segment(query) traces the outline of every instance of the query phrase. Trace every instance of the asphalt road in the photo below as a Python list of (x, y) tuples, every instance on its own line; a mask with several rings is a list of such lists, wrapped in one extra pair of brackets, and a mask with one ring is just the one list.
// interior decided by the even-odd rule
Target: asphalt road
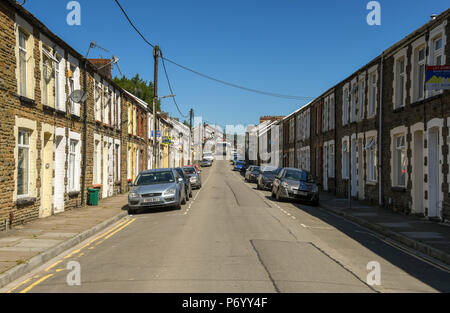
[[(213, 167), (203, 169), (203, 189), (194, 191), (194, 197), (180, 210), (149, 210), (127, 218), (118, 225), (90, 239), (8, 286), (4, 291), (21, 292), (228, 292), (242, 293), (253, 292), (450, 292), (450, 274), (379, 238), (373, 233), (324, 210), (299, 203), (277, 202), (270, 197), (270, 192), (256, 190), (255, 185), (245, 183), (242, 176), (232, 171), (229, 161), (215, 161)], [(71, 260), (80, 263), (81, 285), (69, 286), (66, 279), (71, 270), (66, 267)], [(380, 285), (371, 286), (367, 283), (368, 265), (372, 260), (380, 263)]]

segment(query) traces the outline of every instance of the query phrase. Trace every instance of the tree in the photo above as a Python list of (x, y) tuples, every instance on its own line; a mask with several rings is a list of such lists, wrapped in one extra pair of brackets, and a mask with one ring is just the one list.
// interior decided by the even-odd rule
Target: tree
[[(137, 74), (130, 79), (124, 76), (122, 78), (114, 77), (113, 81), (122, 88), (129, 92), (133, 94), (147, 103), (152, 110), (154, 91), (154, 87), (153, 82), (150, 81), (148, 82), (144, 80)], [(157, 104), (157, 110), (160, 111), (160, 102), (158, 99)]]

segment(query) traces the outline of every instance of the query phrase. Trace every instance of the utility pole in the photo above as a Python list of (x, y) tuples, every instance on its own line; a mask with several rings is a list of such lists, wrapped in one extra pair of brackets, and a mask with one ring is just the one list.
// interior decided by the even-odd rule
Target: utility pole
[(159, 51), (159, 46), (155, 46), (153, 51), (154, 63), (154, 87), (153, 108), (153, 169), (156, 169), (157, 165), (157, 131), (157, 112), (156, 108), (158, 97), (158, 73)]
[(192, 129), (193, 113), (193, 109), (191, 107), (190, 114), (190, 125), (189, 123), (190, 130), (189, 145), (189, 149), (190, 163), (188, 164), (193, 164), (193, 150), (191, 150), (192, 144), (192, 140), (193, 136)]

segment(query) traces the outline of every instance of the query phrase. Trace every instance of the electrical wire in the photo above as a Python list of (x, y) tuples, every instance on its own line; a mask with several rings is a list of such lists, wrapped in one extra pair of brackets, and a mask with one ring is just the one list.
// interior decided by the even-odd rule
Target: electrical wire
[[(269, 96), (287, 99), (296, 100), (307, 101), (315, 99), (314, 97), (310, 97), (289, 95), (269, 92), (246, 87), (233, 83), (222, 80), (216, 78), (202, 73), (192, 69), (186, 66), (184, 66), (172, 60), (165, 58), (161, 56), (162, 60), (165, 60), (183, 69), (200, 76), (207, 79), (226, 85), (232, 87), (251, 92), (264, 95)], [(134, 24), (127, 14), (126, 12), (120, 4), (118, 0), (114, 0), (119, 7), (127, 19), (130, 24), (145, 42), (153, 48), (156, 47), (151, 42), (147, 40)]]
[(168, 85), (171, 95), (174, 95), (172, 98), (174, 103), (175, 104), (178, 111), (183, 118), (187, 118), (188, 116), (183, 114), (180, 109), (176, 101), (175, 96), (175, 95), (172, 88), (167, 71), (164, 60), (161, 50), (160, 49), (160, 54), (164, 70), (165, 75), (168, 83)]

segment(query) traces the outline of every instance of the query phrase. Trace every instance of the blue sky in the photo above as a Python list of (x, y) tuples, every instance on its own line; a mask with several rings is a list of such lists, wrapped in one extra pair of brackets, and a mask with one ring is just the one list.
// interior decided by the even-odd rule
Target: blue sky
[[(214, 77), (248, 87), (273, 92), (300, 96), (315, 97), (343, 79), (375, 57), (385, 49), (428, 21), (432, 13), (438, 14), (449, 8), (447, 0), (387, 0), (381, 1), (381, 26), (369, 26), (366, 22), (368, 0), (318, 1), (283, 0), (155, 0), (120, 0), (121, 4), (148, 40), (160, 46), (165, 56), (177, 62)], [(24, 6), (60, 37), (82, 54), (86, 53), (90, 42), (94, 40), (111, 53), (93, 49), (89, 57), (110, 57), (114, 55), (120, 58), (119, 65), (123, 73), (130, 77), (138, 73), (146, 80), (153, 80), (153, 64), (152, 51), (132, 29), (113, 0), (79, 0), (81, 7), (81, 26), (69, 26), (66, 22), (66, 0), (27, 0)], [(305, 101), (283, 99), (254, 94), (210, 81), (178, 68), (166, 62), (169, 76), (181, 110), (186, 116), (191, 107), (208, 122), (221, 125), (234, 124), (256, 124), (262, 115), (286, 115), (303, 105)], [(163, 110), (183, 120), (170, 98), (163, 101)], [(159, 96), (167, 95), (169, 92), (161, 65)]]

